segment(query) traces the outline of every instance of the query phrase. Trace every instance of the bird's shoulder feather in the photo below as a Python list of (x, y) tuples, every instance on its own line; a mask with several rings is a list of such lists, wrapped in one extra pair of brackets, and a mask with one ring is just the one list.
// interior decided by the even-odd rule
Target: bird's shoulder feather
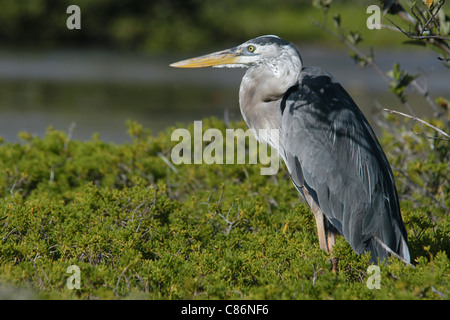
[(284, 147), (286, 164), (294, 184), (298, 187), (304, 186), (330, 221), (347, 239), (357, 252), (363, 249), (354, 246), (362, 246), (364, 241), (372, 237), (375, 218), (401, 220), (393, 176), (388, 162), (370, 125), (353, 100), (338, 82), (327, 72), (317, 67), (303, 68), (297, 84), (289, 89), (281, 102), (282, 118), (282, 143)]

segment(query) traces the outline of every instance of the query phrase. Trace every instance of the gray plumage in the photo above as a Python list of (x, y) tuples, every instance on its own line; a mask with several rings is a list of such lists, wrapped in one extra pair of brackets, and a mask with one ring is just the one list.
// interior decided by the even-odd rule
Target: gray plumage
[[(402, 221), (393, 174), (385, 155), (372, 129), (362, 113), (349, 95), (331, 75), (317, 67), (303, 67), (301, 56), (293, 45), (279, 37), (270, 35), (252, 39), (235, 48), (171, 64), (175, 67), (204, 67), (211, 66), (248, 68), (242, 80), (239, 93), (240, 108), (244, 119), (259, 140), (267, 142), (274, 147), (285, 162), (293, 183), (307, 202), (316, 217), (320, 247), (330, 252), (333, 245), (336, 230), (343, 235), (356, 253), (371, 252), (373, 262), (387, 258), (389, 254), (376, 238), (393, 251), (409, 262), (410, 258), (407, 243), (407, 235)], [(279, 131), (281, 136), (279, 140), (270, 135), (258, 134), (268, 129)]]
[(409, 254), (406, 242), (406, 231), (402, 221), (393, 174), (385, 155), (372, 129), (362, 113), (348, 94), (329, 74), (316, 67), (302, 69), (298, 83), (289, 89), (281, 102), (283, 145), (291, 147), (284, 149), (287, 164), (292, 180), (304, 197), (300, 186), (305, 186), (330, 223), (345, 237), (355, 252), (359, 254), (369, 251), (374, 259), (386, 259), (389, 253), (374, 239), (374, 235), (395, 252), (409, 261)]

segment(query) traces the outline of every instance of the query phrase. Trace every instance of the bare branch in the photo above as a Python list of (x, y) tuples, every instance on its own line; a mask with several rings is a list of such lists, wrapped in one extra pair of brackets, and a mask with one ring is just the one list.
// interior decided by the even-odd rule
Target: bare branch
[(410, 32), (403, 30), (403, 29), (388, 18), (386, 18), (389, 22), (395, 26), (398, 30), (399, 31), (408, 37), (408, 38), (416, 40), (430, 40), (426, 42), (430, 42), (429, 43), (439, 47), (441, 49), (447, 54), (450, 55), (450, 48), (447, 46), (436, 42), (431, 40), (437, 40), (450, 41), (450, 38), (438, 35), (416, 35)]
[(173, 173), (178, 173), (178, 171), (176, 167), (160, 152), (158, 152), (157, 155), (162, 159), (164, 163), (166, 163), (171, 170), (175, 172)]
[(397, 111), (389, 109), (383, 108), (383, 110), (391, 114), (397, 114), (411, 119), (427, 126), (435, 130), (446, 137), (450, 140), (450, 135), (445, 132), (442, 130), (417, 117), (413, 116)]
[(426, 29), (430, 23), (431, 21), (435, 21), (435, 18), (438, 13), (440, 10), (442, 6), (445, 2), (445, 0), (441, 2), (440, 1), (437, 7), (437, 9), (434, 13), (432, 12), (434, 8), (428, 10), (430, 11), (431, 16), (428, 21), (427, 21), (423, 27), (421, 32), (420, 34), (421, 36)]
[(420, 39), (418, 40), (425, 39), (435, 39), (439, 40), (450, 41), (450, 37), (441, 36), (439, 35), (419, 36), (413, 35), (411, 34), (407, 36), (411, 38), (412, 39)]
[(383, 241), (373, 234), (372, 234), (375, 240), (387, 251), (392, 255), (394, 256), (408, 265), (414, 268), (416, 267), (410, 263), (410, 262), (406, 260), (402, 257), (390, 249)]
[(449, 139), (436, 137), (428, 136), (418, 132), (417, 133), (414, 129), (413, 132), (417, 135), (427, 139), (437, 140), (450, 141)]

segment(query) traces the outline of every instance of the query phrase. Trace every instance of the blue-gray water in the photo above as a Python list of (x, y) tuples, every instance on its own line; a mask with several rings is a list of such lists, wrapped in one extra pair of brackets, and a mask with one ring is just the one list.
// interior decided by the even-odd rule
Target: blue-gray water
[[(48, 125), (67, 132), (74, 122), (73, 139), (88, 140), (95, 133), (100, 134), (100, 139), (120, 143), (128, 140), (125, 124), (127, 119), (135, 120), (156, 132), (170, 125), (175, 125), (180, 122), (189, 123), (204, 117), (215, 116), (223, 119), (226, 111), (231, 120), (241, 119), (238, 102), (239, 83), (245, 69), (174, 69), (167, 66), (172, 62), (192, 56), (155, 57), (143, 55), (100, 52), (59, 51), (55, 52), (33, 53), (0, 52), (0, 135), (5, 141), (16, 142), (18, 132), (25, 131), (42, 137)], [(400, 103), (388, 90), (387, 84), (370, 68), (359, 69), (348, 56), (348, 52), (316, 47), (300, 48), (304, 64), (321, 66), (333, 74), (349, 92), (371, 122), (377, 100), (384, 107), (405, 111)], [(411, 74), (422, 73), (418, 81), (428, 88), (432, 96), (448, 95), (450, 91), (450, 72), (436, 58), (436, 53), (425, 51), (399, 51), (386, 50), (375, 52), (376, 63), (386, 72), (397, 62)], [(431, 116), (432, 112), (424, 100), (411, 92), (410, 101), (419, 116)]]

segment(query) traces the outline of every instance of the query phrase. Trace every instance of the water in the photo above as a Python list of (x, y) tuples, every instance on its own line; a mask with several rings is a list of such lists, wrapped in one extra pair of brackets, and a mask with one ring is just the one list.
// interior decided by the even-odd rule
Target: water
[[(45, 53), (16, 53), (0, 52), (0, 137), (9, 142), (20, 141), (16, 135), (22, 130), (42, 137), (47, 127), (52, 125), (55, 129), (67, 131), (75, 123), (72, 139), (89, 140), (97, 132), (102, 140), (120, 143), (128, 141), (125, 123), (127, 119), (135, 120), (156, 132), (180, 123), (188, 124), (205, 117), (214, 116), (223, 119), (225, 112), (231, 120), (241, 120), (238, 102), (239, 83), (245, 70), (215, 69), (175, 69), (168, 67), (170, 63), (188, 57), (156, 57), (134, 54), (120, 54), (104, 52), (72, 52), (66, 51)], [(345, 51), (333, 51), (317, 48), (303, 48), (302, 54), (305, 65), (318, 65), (330, 71), (350, 93), (371, 122), (377, 100), (385, 107), (405, 111), (394, 96), (387, 91), (387, 85), (370, 69), (361, 70), (355, 67)], [(401, 61), (401, 66), (411, 73), (426, 73), (419, 80), (427, 86), (433, 96), (448, 95), (450, 86), (450, 72), (442, 66), (433, 53), (425, 52), (386, 51), (376, 53), (377, 63), (387, 72), (394, 62)], [(431, 116), (432, 112), (423, 99), (413, 95), (410, 100), (418, 116)]]

